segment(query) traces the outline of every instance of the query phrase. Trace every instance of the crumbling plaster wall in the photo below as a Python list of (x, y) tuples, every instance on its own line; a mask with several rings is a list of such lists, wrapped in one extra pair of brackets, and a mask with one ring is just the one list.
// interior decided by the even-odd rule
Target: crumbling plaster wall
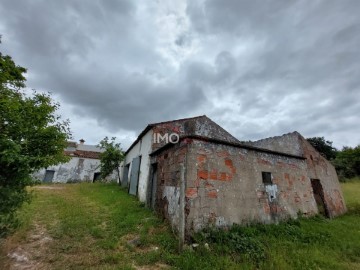
[[(290, 217), (296, 218), (299, 211), (305, 215), (313, 215), (317, 213), (317, 207), (314, 199), (310, 180), (307, 175), (306, 162), (300, 159), (265, 153), (201, 141), (193, 141), (187, 155), (187, 181), (186, 194), (188, 214), (186, 221), (186, 230), (190, 235), (192, 231), (197, 231), (209, 225), (222, 226), (229, 226), (233, 224), (245, 224), (254, 222), (271, 223)], [(262, 172), (272, 172), (274, 186), (266, 187), (262, 181)]]
[[(155, 151), (169, 142), (165, 141), (159, 141), (154, 140), (154, 134), (158, 133), (162, 135), (175, 133), (180, 136), (191, 135), (195, 135), (233, 142), (238, 142), (238, 140), (206, 116), (202, 116), (196, 118), (174, 121), (156, 125), (144, 135), (140, 141), (131, 149), (122, 165), (122, 171), (126, 164), (130, 163), (134, 157), (142, 155), (140, 173), (139, 178), (138, 195), (140, 202), (146, 202), (147, 199), (149, 178), (150, 166), (150, 160), (149, 156), (150, 152)], [(130, 166), (128, 179), (130, 179), (131, 169), (131, 164)]]
[(100, 171), (100, 161), (97, 159), (84, 158), (72, 157), (69, 162), (60, 164), (55, 166), (51, 166), (45, 169), (42, 169), (34, 174), (34, 177), (42, 181), (44, 178), (46, 170), (55, 170), (53, 181), (51, 182), (60, 183), (65, 183), (71, 181), (86, 181), (93, 182), (94, 173)]
[(347, 211), (346, 205), (336, 171), (333, 165), (320, 154), (307, 140), (300, 135), (299, 140), (304, 156), (306, 157), (308, 173), (309, 178), (314, 179), (319, 179), (324, 191), (324, 198), (326, 207), (329, 217), (334, 217), (343, 214)]
[[(208, 226), (230, 226), (234, 224), (246, 224), (254, 222), (271, 223), (291, 217), (296, 218), (299, 212), (310, 216), (317, 213), (317, 207), (314, 199), (310, 180), (306, 175), (306, 162), (302, 159), (293, 158), (266, 153), (192, 139), (186, 139), (179, 144), (161, 152), (156, 158), (158, 165), (157, 176), (158, 180), (156, 206), (157, 211), (169, 221), (174, 229), (178, 230), (179, 219), (180, 173), (180, 166), (183, 162), (186, 166), (186, 173), (185, 177), (186, 183), (186, 234), (190, 235), (194, 232)], [(272, 173), (273, 179), (273, 185), (264, 186), (262, 179), (262, 171)]]
[(316, 150), (302, 135), (297, 132), (293, 132), (279, 136), (264, 139), (254, 142), (249, 143), (254, 146), (276, 151), (292, 154), (299, 155), (306, 157), (307, 165), (308, 177), (312, 179), (319, 179), (324, 191), (326, 208), (330, 217), (334, 217), (342, 214), (346, 212), (346, 205), (336, 171), (333, 165), (316, 151)]
[(299, 143), (299, 137), (301, 136), (297, 131), (290, 133), (282, 135), (283, 136), (278, 136), (267, 138), (252, 142), (247, 142), (245, 143), (256, 147), (257, 147), (275, 151), (286, 153), (294, 155), (299, 155), (299, 156), (303, 155), (303, 152)]
[(149, 130), (133, 148), (129, 152), (126, 156), (125, 160), (122, 162), (121, 167), (120, 174), (122, 177), (124, 166), (130, 164), (128, 175), (128, 181), (130, 181), (130, 177), (131, 173), (133, 159), (139, 156), (141, 156), (140, 170), (139, 174), (138, 191), (138, 197), (141, 202), (146, 202), (147, 189), (149, 177), (150, 159), (149, 154), (151, 153), (152, 149), (153, 134), (153, 130)]
[(181, 142), (181, 143), (173, 147), (162, 152), (155, 158), (157, 162), (157, 185), (155, 209), (164, 217), (169, 220), (172, 227), (175, 231), (178, 231), (179, 221), (179, 214), (180, 206), (179, 208), (180, 188), (180, 165), (186, 163), (187, 143)]

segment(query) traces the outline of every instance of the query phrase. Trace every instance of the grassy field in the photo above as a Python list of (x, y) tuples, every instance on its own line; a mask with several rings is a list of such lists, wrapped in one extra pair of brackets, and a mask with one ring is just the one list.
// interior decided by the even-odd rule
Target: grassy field
[(34, 196), (32, 203), (23, 207), (19, 214), (23, 224), (18, 231), (1, 243), (0, 256), (0, 269), (214, 269), (360, 269), (360, 180), (342, 184), (349, 210), (348, 214), (330, 221), (319, 217), (288, 222), (278, 225), (258, 225), (250, 227), (235, 227), (227, 232), (209, 231), (198, 234), (195, 239), (199, 245), (195, 250), (187, 249), (180, 255), (177, 251), (177, 240), (167, 225), (135, 199), (115, 185), (97, 184), (77, 184), (38, 186), (33, 188)]

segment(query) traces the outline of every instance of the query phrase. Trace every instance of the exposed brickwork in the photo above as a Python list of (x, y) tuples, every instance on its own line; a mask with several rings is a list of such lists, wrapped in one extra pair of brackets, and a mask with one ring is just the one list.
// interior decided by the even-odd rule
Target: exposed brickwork
[(199, 170), (198, 173), (198, 178), (201, 179), (207, 180), (209, 178), (209, 174), (207, 170)]
[[(230, 146), (219, 145), (195, 140), (190, 146), (187, 158), (192, 165), (188, 168), (188, 177), (187, 186), (192, 188), (193, 195), (189, 197), (189, 214), (187, 218), (187, 232), (197, 230), (214, 222), (217, 226), (236, 223), (259, 222), (272, 222), (290, 217), (296, 217), (298, 212), (316, 214), (316, 205), (311, 193), (311, 185), (309, 179), (306, 175), (306, 162), (302, 160), (238, 149), (234, 149)], [(262, 182), (262, 171), (270, 171), (273, 176), (273, 183), (277, 185), (276, 199), (269, 200), (270, 196)]]
[[(186, 231), (188, 235), (207, 226), (229, 226), (235, 223), (244, 224), (255, 222), (270, 223), (291, 217), (296, 218), (299, 213), (310, 216), (318, 213), (318, 209), (314, 196), (311, 179), (320, 179), (324, 189), (324, 197), (327, 208), (331, 217), (343, 213), (346, 209), (337, 178), (332, 166), (302, 140), (299, 134), (293, 133), (286, 141), (285, 146), (297, 141), (299, 145), (295, 146), (289, 153), (314, 157), (306, 160), (299, 158), (237, 147), (193, 138), (182, 142), (161, 152), (156, 158), (158, 165), (158, 191), (157, 210), (176, 227), (178, 206), (179, 170), (181, 162), (186, 164), (186, 207)], [(270, 172), (272, 177), (272, 184), (263, 184), (262, 172)], [(164, 130), (173, 130), (174, 126), (165, 125)], [(187, 129), (195, 127), (195, 124), (186, 126)], [(185, 125), (176, 130), (181, 132)], [(174, 191), (172, 195), (166, 192)], [(278, 142), (276, 146), (282, 146)]]
[[(307, 167), (306, 178), (304, 175), (301, 180), (304, 185), (308, 178), (315, 179), (319, 179), (325, 194), (325, 203), (330, 217), (333, 217), (342, 214), (346, 212), (346, 208), (341, 189), (336, 172), (332, 164), (319, 154), (306, 140), (303, 136), (296, 132), (295, 132), (284, 135), (265, 139), (250, 143), (251, 145), (271, 150), (298, 155), (302, 155), (307, 158)], [(296, 164), (289, 164), (278, 161), (276, 164), (277, 167), (284, 169), (287, 167), (294, 170), (300, 170)], [(291, 184), (294, 180), (289, 179)]]
[(213, 191), (209, 191), (207, 194), (208, 197), (211, 198), (216, 199), (217, 197), (217, 191), (215, 190), (211, 190)]
[(187, 188), (186, 191), (186, 197), (189, 198), (196, 198), (198, 195), (198, 189), (196, 188)]

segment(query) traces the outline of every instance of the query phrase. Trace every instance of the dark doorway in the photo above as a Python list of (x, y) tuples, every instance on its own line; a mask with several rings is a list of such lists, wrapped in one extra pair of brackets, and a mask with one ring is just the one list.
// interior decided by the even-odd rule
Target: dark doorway
[(130, 177), (130, 181), (129, 194), (134, 195), (136, 196), (138, 191), (138, 185), (140, 172), (141, 156), (137, 156), (139, 157), (134, 158), (132, 162)]
[(101, 179), (101, 173), (100, 172), (96, 172), (94, 173), (93, 182), (100, 181)]
[(314, 198), (317, 204), (318, 209), (319, 213), (320, 214), (326, 217), (329, 217), (329, 215), (325, 202), (323, 188), (319, 179), (311, 179), (311, 183), (313, 190)]
[(148, 188), (149, 192), (149, 197), (148, 204), (152, 210), (153, 209), (155, 208), (156, 197), (157, 183), (157, 164), (155, 163), (151, 165), (150, 174), (150, 180)]
[(52, 181), (54, 177), (55, 171), (53, 170), (46, 170), (45, 175), (43, 181), (44, 182), (48, 182), (46, 183), (52, 182)]
[(123, 175), (121, 185), (123, 187), (127, 187), (128, 183), (128, 177), (129, 173), (130, 163), (129, 163), (124, 167), (123, 171)]

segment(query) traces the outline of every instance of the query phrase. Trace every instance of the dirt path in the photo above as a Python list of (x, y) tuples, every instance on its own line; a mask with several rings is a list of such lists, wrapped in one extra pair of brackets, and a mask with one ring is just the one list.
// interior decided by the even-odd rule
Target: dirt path
[(165, 225), (156, 228), (153, 226), (158, 224), (155, 217), (148, 211), (139, 205), (137, 201), (120, 190), (117, 186), (101, 185), (62, 185), (45, 185), (33, 187), (34, 197), (31, 204), (25, 204), (19, 215), (23, 225), (14, 233), (0, 243), (0, 269), (20, 270), (53, 269), (165, 269), (170, 267), (161, 262), (160, 246), (152, 240), (152, 235), (157, 234), (162, 235)]
[(41, 259), (46, 253), (49, 243), (53, 240), (47, 233), (44, 227), (37, 224), (32, 224), (34, 229), (29, 232), (24, 240), (19, 243), (16, 243), (17, 236), (13, 237), (7, 239), (3, 245), (5, 253), (8, 255), (4, 262), (4, 269), (16, 270), (51, 269), (50, 265), (42, 261)]

